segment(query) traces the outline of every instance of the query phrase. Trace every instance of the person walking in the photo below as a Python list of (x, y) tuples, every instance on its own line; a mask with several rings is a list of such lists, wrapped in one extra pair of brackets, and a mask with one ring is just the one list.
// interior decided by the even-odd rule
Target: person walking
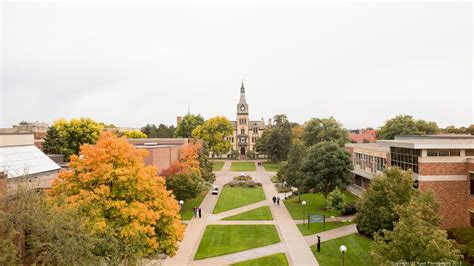
[(194, 207), (193, 210), (193, 217), (196, 218), (197, 216), (197, 207)]
[(277, 206), (281, 205), (280, 204), (280, 198), (278, 195), (276, 200), (277, 202)]
[(275, 195), (274, 197), (273, 195), (272, 202), (273, 200), (273, 205), (275, 205), (276, 199)]
[(203, 217), (202, 216), (202, 210), (200, 206), (198, 209), (199, 218)]

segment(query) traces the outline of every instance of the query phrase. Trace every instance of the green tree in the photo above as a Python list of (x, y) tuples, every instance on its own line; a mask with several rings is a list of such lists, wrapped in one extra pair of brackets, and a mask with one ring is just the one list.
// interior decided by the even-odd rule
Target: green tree
[(204, 119), (200, 114), (196, 115), (187, 113), (182, 119), (180, 123), (178, 123), (175, 133), (175, 137), (188, 138), (192, 137), (192, 134), (193, 130), (199, 126), (204, 124)]
[(428, 191), (413, 196), (408, 204), (400, 205), (395, 206), (394, 210), (400, 218), (392, 231), (383, 229), (383, 234), (377, 233), (375, 236), (375, 241), (372, 247), (371, 253), (377, 265), (392, 265), (396, 262), (414, 263), (417, 262), (459, 262), (462, 257), (459, 250), (455, 246), (454, 242), (447, 239), (447, 235), (446, 231), (439, 229), (440, 218), (438, 214), (439, 204), (436, 202), (433, 191)]
[(304, 124), (304, 129), (302, 135), (302, 140), (308, 147), (326, 141), (333, 141), (342, 147), (348, 140), (348, 136), (347, 132), (339, 122), (333, 117), (327, 118), (312, 118)]
[(163, 124), (160, 124), (157, 129), (157, 137), (160, 138), (171, 138), (174, 136), (176, 128), (173, 126), (175, 125), (167, 126)]
[(211, 152), (214, 159), (215, 155), (220, 155), (229, 151), (231, 147), (231, 142), (225, 139), (225, 138), (232, 135), (233, 131), (233, 127), (229, 120), (222, 116), (219, 116), (209, 119), (203, 124), (195, 128), (192, 132), (192, 136), (203, 140)]
[(201, 175), (204, 180), (210, 184), (214, 183), (215, 179), (215, 175), (213, 172), (213, 165), (212, 161), (209, 160), (209, 152), (208, 148), (203, 145), (200, 147), (198, 157), (200, 167)]
[(153, 124), (148, 124), (141, 128), (141, 131), (145, 134), (150, 138), (156, 138), (158, 137), (158, 133), (157, 132), (158, 128)]
[(198, 172), (194, 171), (187, 171), (185, 172), (180, 172), (172, 175), (166, 176), (166, 185), (167, 189), (171, 190), (175, 196), (179, 200), (184, 200), (196, 197), (203, 189), (204, 183), (204, 179), (200, 176)]
[(290, 128), (292, 127), (290, 122), (289, 122), (286, 114), (278, 114), (273, 117), (274, 125), (274, 126), (278, 128)]
[(337, 187), (344, 187), (351, 182), (351, 177), (352, 164), (349, 153), (342, 148), (335, 142), (322, 142), (310, 147), (303, 162), (302, 169), (306, 175), (305, 183), (308, 188), (315, 188), (323, 194), (326, 199), (328, 194)]
[(291, 147), (292, 142), (291, 141), (291, 128), (285, 128), (274, 127), (276, 128), (271, 128), (267, 139), (265, 145), (265, 152), (270, 160), (270, 161), (277, 162), (286, 160), (288, 156), (288, 153)]
[(79, 154), (80, 146), (83, 144), (95, 144), (103, 128), (104, 127), (89, 118), (83, 118), (75, 119), (75, 118), (68, 121), (65, 119), (60, 119), (55, 121), (52, 126), (56, 129), (60, 136), (63, 141), (64, 146), (62, 150), (63, 150), (66, 160), (69, 160), (69, 157), (74, 154)]
[(268, 139), (272, 129), (271, 128), (267, 128), (262, 134), (259, 138), (257, 138), (255, 146), (255, 150), (260, 154), (267, 154), (266, 149), (266, 143)]
[[(0, 244), (0, 250), (8, 253), (0, 252), (0, 261), (2, 265), (20, 265), (20, 259), (31, 258), (30, 264), (53, 265), (92, 265), (102, 260), (113, 261), (115, 257), (101, 257), (96, 254), (97, 249), (111, 246), (109, 241), (105, 241), (98, 235), (87, 229), (81, 221), (81, 218), (75, 210), (59, 211), (47, 202), (41, 191), (28, 191), (21, 189), (15, 196), (15, 200), (8, 202), (8, 211), (0, 211)], [(24, 250), (18, 248), (23, 240), (26, 248)]]
[(303, 169), (303, 161), (306, 155), (306, 147), (301, 143), (297, 143), (292, 145), (288, 155), (288, 161), (285, 167), (281, 167), (279, 171), (281, 176), (283, 176), (288, 185), (289, 186), (298, 188), (298, 193), (299, 199), (301, 202), (301, 194), (304, 192), (305, 176)]
[(415, 120), (412, 116), (408, 115), (397, 115), (397, 116), (386, 121), (384, 125), (377, 132), (377, 139), (393, 139), (397, 135), (418, 135), (435, 134), (439, 132), (439, 129), (435, 122), (429, 122), (422, 120)]
[(49, 154), (63, 154), (65, 153), (64, 148), (65, 148), (65, 144), (63, 140), (59, 134), (56, 128), (51, 126), (47, 130), (42, 149), (44, 153)]
[(344, 209), (345, 207), (345, 196), (342, 192), (337, 186), (335, 189), (328, 194), (327, 201), (327, 205), (329, 209), (337, 212), (339, 217)]
[(360, 232), (367, 235), (372, 235), (383, 229), (392, 230), (394, 225), (399, 219), (398, 215), (395, 210), (395, 206), (407, 204), (413, 195), (418, 192), (413, 188), (412, 173), (409, 171), (403, 171), (396, 167), (390, 167), (385, 169), (383, 175), (377, 176), (373, 179), (370, 185), (358, 203), (358, 212), (355, 220)]

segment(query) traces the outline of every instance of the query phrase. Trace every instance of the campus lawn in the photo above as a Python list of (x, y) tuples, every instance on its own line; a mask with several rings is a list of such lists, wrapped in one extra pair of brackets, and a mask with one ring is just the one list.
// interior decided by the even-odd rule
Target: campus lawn
[(232, 162), (230, 169), (232, 171), (245, 172), (252, 171), (256, 171), (256, 169), (255, 162)]
[(237, 208), (264, 200), (265, 200), (265, 196), (262, 188), (260, 187), (247, 188), (243, 187), (235, 187), (225, 186), (220, 193), (219, 198), (213, 211), (214, 214)]
[(195, 198), (189, 199), (184, 201), (182, 212), (182, 219), (185, 220), (191, 220), (191, 219), (193, 216), (193, 208), (198, 207), (199, 207), (204, 198), (208, 192), (207, 190), (202, 192)]
[[(317, 214), (324, 215), (327, 217), (336, 216), (336, 212), (328, 210), (321, 210), (324, 208), (325, 204), (324, 196), (320, 193), (306, 193), (302, 195), (301, 199), (306, 201), (305, 219), (307, 219), (307, 214)], [(298, 196), (293, 197), (293, 198), (283, 201), (285, 205), (293, 219), (298, 220), (303, 219), (303, 207), (298, 200)], [(355, 200), (359, 198), (355, 195), (347, 191), (344, 191), (346, 203), (350, 203), (355, 202)]]
[(269, 265), (280, 266), (285, 266), (289, 265), (285, 254), (283, 253), (278, 253), (276, 254), (267, 256), (241, 262), (233, 264), (231, 265), (236, 266), (265, 266)]
[(275, 163), (265, 162), (264, 161), (263, 166), (266, 171), (274, 171), (274, 172), (278, 171), (280, 167), (280, 163)]
[(280, 242), (280, 240), (275, 225), (207, 225), (197, 251), (194, 259), (202, 259), (241, 251), (256, 248)]
[(356, 234), (349, 235), (344, 237), (338, 238), (321, 243), (321, 250), (318, 254), (316, 245), (311, 246), (311, 249), (317, 260), (321, 266), (332, 265), (341, 265), (342, 255), (339, 249), (340, 245), (345, 245), (347, 247), (347, 251), (345, 255), (345, 265), (365, 265), (369, 266), (371, 265), (375, 265), (370, 255), (369, 254), (371, 246), (372, 241), (371, 239), (356, 233)]
[(213, 171), (221, 171), (224, 165), (224, 162), (222, 161), (215, 161), (213, 164)]
[(325, 227), (323, 223), (311, 223), (308, 230), (308, 224), (298, 224), (297, 226), (301, 233), (305, 236), (314, 234), (333, 229), (339, 227), (351, 224), (354, 222), (337, 222), (339, 223), (333, 222), (325, 222)]
[(249, 220), (273, 220), (272, 214), (270, 210), (269, 206), (263, 206), (252, 210), (241, 213), (222, 219), (223, 220), (244, 220), (242, 221)]

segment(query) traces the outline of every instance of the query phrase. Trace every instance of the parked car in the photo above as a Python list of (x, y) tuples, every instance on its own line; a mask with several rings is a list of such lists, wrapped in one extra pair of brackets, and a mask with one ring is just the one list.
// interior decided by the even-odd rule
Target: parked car
[(212, 195), (217, 195), (219, 191), (219, 188), (216, 186), (214, 186), (212, 190)]

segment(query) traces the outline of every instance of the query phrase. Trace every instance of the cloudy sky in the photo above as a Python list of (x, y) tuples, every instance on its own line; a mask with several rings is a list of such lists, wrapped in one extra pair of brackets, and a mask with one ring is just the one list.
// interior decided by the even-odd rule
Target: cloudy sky
[(356, 3), (274, 4), (268, 3), (212, 4), (56, 3), (3, 3), (1, 15), (2, 27), (0, 117), (0, 127), (8, 127), (22, 120), (51, 122), (60, 117), (68, 118), (86, 116), (115, 125), (140, 127), (148, 123), (175, 123), (176, 117), (190, 110), (207, 118), (221, 114), (234, 120), (241, 81), (244, 78), (251, 119), (268, 118), (278, 113), (286, 113), (291, 121), (303, 122), (312, 117), (333, 116), (348, 128), (377, 127), (389, 118), (401, 113), (437, 122), (441, 126), (453, 124), (459, 126), (473, 123), (472, 62), (472, 5), (466, 2), (454, 4), (434, 3)]

